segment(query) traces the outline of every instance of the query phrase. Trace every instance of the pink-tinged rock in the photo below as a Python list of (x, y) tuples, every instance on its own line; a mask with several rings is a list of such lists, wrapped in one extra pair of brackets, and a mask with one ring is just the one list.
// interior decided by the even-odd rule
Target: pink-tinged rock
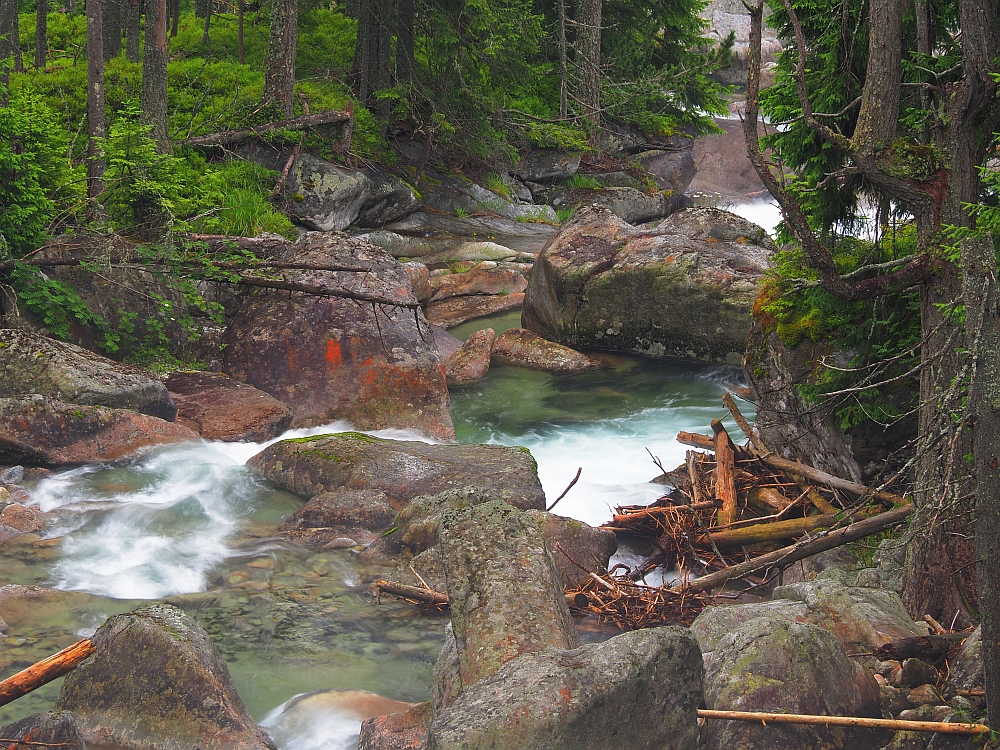
[(201, 434), (204, 438), (213, 440), (262, 442), (278, 436), (287, 429), (292, 419), (292, 413), (285, 405), (267, 393), (218, 373), (180, 371), (169, 374), (164, 381), (177, 408), (178, 421)]
[(0, 398), (0, 464), (16, 464), (49, 466), (112, 461), (129, 455), (144, 447), (198, 438), (197, 434), (182, 425), (124, 409), (68, 404), (39, 396), (23, 399)]
[(438, 325), (430, 324), (431, 335), (434, 345), (436, 346), (439, 358), (443, 361), (447, 359), (461, 348), (463, 342)]
[(23, 533), (35, 533), (43, 530), (45, 526), (41, 513), (31, 508), (14, 503), (4, 507), (0, 514), (0, 523), (15, 529)]
[(504, 295), (452, 297), (446, 300), (430, 303), (426, 306), (425, 313), (428, 321), (445, 329), (452, 328), (470, 320), (512, 310), (519, 309), (522, 305), (525, 297), (524, 293), (513, 293)]
[(499, 267), (495, 261), (482, 261), (467, 272), (450, 274), (436, 277), (432, 283), (434, 293), (430, 300), (434, 302), (458, 296), (510, 294), (524, 292), (527, 286), (527, 281), (523, 275), (515, 270)]
[(541, 336), (522, 328), (513, 328), (504, 332), (498, 337), (494, 346), (492, 356), (498, 363), (554, 372), (569, 372), (597, 368), (599, 363), (583, 354), (566, 346), (545, 340)]
[[(394, 428), (410, 429), (445, 441), (455, 437), (444, 370), (420, 309), (362, 302), (338, 297), (274, 291), (251, 295), (233, 318), (225, 335), (224, 369), (232, 377), (269, 393), (292, 409), (292, 427), (314, 426), (340, 419), (350, 420), (356, 428), (367, 430)], [(296, 270), (284, 271), (287, 281), (332, 292), (341, 290), (376, 297), (403, 305), (418, 304), (403, 266), (381, 249), (361, 240), (333, 233), (305, 233), (277, 253), (280, 261), (303, 264), (355, 266), (368, 269), (367, 273)]]
[(418, 704), (407, 711), (379, 716), (367, 719), (362, 724), (358, 746), (359, 750), (421, 750), (426, 747), (429, 726), (433, 718), (433, 705), (429, 702)]
[(495, 332), (491, 327), (472, 333), (460, 349), (446, 359), (445, 368), (449, 384), (475, 381), (484, 377), (489, 369), (494, 342), (496, 338)]
[(402, 264), (405, 272), (409, 278), (415, 295), (418, 301), (422, 303), (431, 299), (433, 292), (429, 277), (429, 272), (427, 266), (417, 261), (412, 261)]

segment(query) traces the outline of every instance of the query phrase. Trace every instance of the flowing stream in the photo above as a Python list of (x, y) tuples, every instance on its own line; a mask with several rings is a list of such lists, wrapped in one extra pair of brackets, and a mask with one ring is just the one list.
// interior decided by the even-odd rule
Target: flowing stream
[[(199, 620), (225, 658), (242, 699), (283, 750), (333, 750), (356, 747), (358, 726), (366, 712), (392, 710), (364, 690), (395, 700), (416, 702), (430, 698), (431, 671), (441, 644), (446, 617), (426, 614), (402, 602), (371, 602), (367, 584), (380, 571), (361, 562), (355, 550), (312, 551), (274, 539), (276, 525), (303, 501), (254, 479), (243, 463), (267, 445), (196, 441), (158, 448), (120, 465), (79, 467), (27, 483), (34, 502), (52, 515), (43, 541), (0, 546), (0, 583), (43, 585), (60, 591), (40, 601), (24, 600), (9, 615), (11, 636), (0, 639), (0, 679), (94, 631), (108, 616), (156, 599), (180, 606)], [(650, 454), (669, 470), (683, 461), (685, 448), (674, 441), (678, 430), (706, 431), (712, 418), (723, 417), (736, 438), (740, 436), (719, 398), (740, 382), (739, 370), (678, 361), (607, 355), (606, 369), (561, 376), (510, 367), (494, 367), (482, 382), (452, 389), (453, 410), (458, 442), (494, 442), (528, 447), (538, 462), (540, 478), (550, 502), (560, 494), (581, 466), (581, 478), (555, 511), (596, 525), (607, 521), (615, 505), (652, 502), (662, 489), (648, 481), (660, 473)], [(61, 679), (0, 709), (0, 724), (53, 707)], [(461, 338), (489, 325), (499, 332), (519, 324), (519, 313), (469, 323), (452, 332)], [(346, 422), (285, 434), (289, 437), (348, 429)], [(385, 437), (414, 439), (402, 432), (374, 433)], [(624, 550), (620, 559), (632, 561), (637, 555)]]

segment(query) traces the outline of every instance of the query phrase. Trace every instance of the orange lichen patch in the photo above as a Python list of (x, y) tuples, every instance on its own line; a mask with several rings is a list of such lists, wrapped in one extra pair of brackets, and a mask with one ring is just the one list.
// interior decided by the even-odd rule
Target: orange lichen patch
[(339, 341), (332, 339), (327, 342), (325, 358), (332, 366), (337, 367), (343, 363), (342, 351)]

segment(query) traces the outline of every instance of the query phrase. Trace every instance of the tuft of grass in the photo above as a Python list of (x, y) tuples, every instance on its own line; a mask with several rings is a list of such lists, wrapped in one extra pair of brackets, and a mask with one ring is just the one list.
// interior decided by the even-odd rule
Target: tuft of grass
[(601, 184), (594, 178), (586, 175), (574, 174), (568, 179), (566, 184), (570, 187), (576, 189), (585, 189), (598, 190), (601, 188)]
[(455, 213), (456, 217), (461, 218), (465, 218), (469, 216), (469, 212), (465, 208), (461, 206), (455, 206)]
[(565, 207), (556, 210), (556, 215), (557, 219), (560, 224), (564, 223), (570, 219), (576, 211), (575, 207)]
[(496, 194), (507, 200), (511, 200), (513, 195), (511, 189), (499, 174), (495, 172), (488, 175), (486, 179), (486, 188)]

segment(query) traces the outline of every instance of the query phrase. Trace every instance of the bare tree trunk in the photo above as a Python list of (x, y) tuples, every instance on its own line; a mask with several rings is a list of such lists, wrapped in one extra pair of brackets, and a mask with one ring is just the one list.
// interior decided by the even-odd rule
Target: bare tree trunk
[(88, 212), (92, 220), (99, 220), (104, 213), (97, 199), (104, 191), (103, 176), (106, 168), (103, 151), (100, 141), (105, 135), (105, 104), (102, 11), (102, 0), (86, 0), (88, 78), (87, 112), (88, 118), (88, 197), (90, 202)]
[(411, 81), (414, 65), (414, 35), (415, 15), (414, 0), (397, 0), (397, 33), (396, 56), (396, 82), (407, 82)]
[(167, 130), (167, 27), (166, 0), (146, 0), (146, 33), (142, 69), (141, 109), (143, 123), (150, 126), (150, 136), (156, 141), (158, 150), (162, 153), (169, 153), (170, 145)]
[(207, 46), (210, 45), (210, 39), (209, 34), (210, 24), (214, 8), (214, 0), (207, 0), (203, 30), (202, 43)]
[(564, 120), (568, 115), (568, 72), (566, 26), (566, 0), (558, 0), (559, 32), (558, 44), (559, 50), (560, 94), (559, 117)]
[(125, 46), (127, 59), (131, 62), (140, 62), (141, 7), (139, 0), (125, 0), (126, 4), (125, 13)]
[(170, 37), (176, 37), (178, 33), (179, 29), (180, 4), (180, 0), (173, 0), (172, 5), (172, 14), (170, 32)]
[(35, 48), (34, 65), (36, 69), (44, 70), (46, 65), (48, 49), (47, 30), (48, 0), (37, 0), (36, 11)]
[(194, 14), (196, 18), (204, 18), (207, 11), (207, 5), (210, 0), (194, 0)]
[(393, 0), (359, 0), (358, 9), (358, 30), (355, 63), (358, 73), (357, 93), (360, 100), (368, 107), (383, 117), (388, 117), (390, 104), (388, 100), (377, 98), (376, 92), (388, 88), (392, 85), (390, 71), (390, 53), (392, 29)]
[(124, 5), (124, 0), (102, 0), (103, 53), (104, 61), (107, 62), (121, 54), (122, 48), (122, 40)]
[(297, 37), (297, 0), (273, 0), (269, 40), (266, 63), (264, 97), (265, 102), (276, 103), (284, 116), (291, 117), (294, 113), (295, 60)]
[(238, 60), (239, 64), (244, 64), (244, 26), (245, 4), (244, 0), (237, 0), (238, 16), (238, 32), (237, 36), (238, 52)]
[(17, 0), (0, 0), (0, 90), (0, 105), (7, 106), (10, 67), (6, 64), (7, 59), (14, 53), (13, 36), (15, 32), (15, 20), (17, 16)]
[(591, 139), (593, 145), (597, 142), (601, 120), (600, 104), (601, 82), (600, 70), (601, 66), (601, 44), (602, 0), (577, 0), (576, 72), (577, 84), (576, 97), (582, 107), (584, 115), (591, 125)]

